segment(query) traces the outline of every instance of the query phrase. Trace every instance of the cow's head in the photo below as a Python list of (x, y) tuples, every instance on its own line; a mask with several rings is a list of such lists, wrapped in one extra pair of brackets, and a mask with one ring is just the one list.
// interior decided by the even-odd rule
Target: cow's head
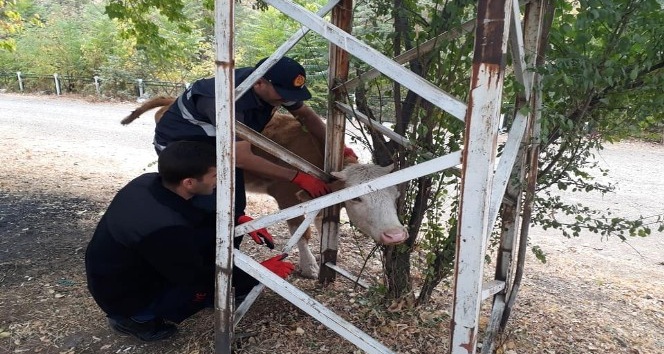
[[(404, 242), (408, 236), (406, 229), (399, 220), (395, 202), (400, 194), (395, 185), (387, 188), (363, 195), (345, 202), (346, 211), (352, 224), (365, 234), (371, 237), (379, 244), (392, 245)], [(393, 166), (382, 167), (370, 164), (351, 164), (339, 172), (331, 172), (338, 180), (329, 185), (336, 190), (360, 184), (392, 172)]]

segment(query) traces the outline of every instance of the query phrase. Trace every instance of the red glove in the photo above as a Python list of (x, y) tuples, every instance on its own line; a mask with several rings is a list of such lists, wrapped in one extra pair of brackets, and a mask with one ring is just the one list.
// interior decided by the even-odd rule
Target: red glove
[[(248, 233), (257, 244), (266, 244), (269, 249), (274, 249), (274, 243), (272, 235), (264, 228), (262, 228)], [(238, 225), (254, 220), (252, 218), (246, 215), (240, 215), (237, 220)]]
[(315, 177), (303, 172), (297, 172), (296, 176), (291, 181), (309, 193), (314, 198), (324, 195), (330, 192), (328, 186), (322, 181)]
[(344, 146), (343, 154), (344, 158), (353, 158), (358, 161), (358, 157), (352, 149), (346, 146)]
[(287, 261), (282, 261), (288, 256), (287, 252), (282, 254), (278, 255), (262, 262), (261, 261), (261, 266), (262, 265), (280, 277), (284, 279), (290, 275), (293, 271), (295, 267), (292, 263)]

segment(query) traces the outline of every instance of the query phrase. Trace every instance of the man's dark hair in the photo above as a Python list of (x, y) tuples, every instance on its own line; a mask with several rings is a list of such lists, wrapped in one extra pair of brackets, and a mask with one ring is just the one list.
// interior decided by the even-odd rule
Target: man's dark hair
[(187, 178), (194, 178), (199, 179), (208, 172), (210, 168), (216, 166), (216, 151), (214, 145), (206, 142), (192, 141), (178, 141), (170, 144), (159, 154), (158, 161), (158, 171), (163, 181), (169, 184), (177, 184), (181, 181)]

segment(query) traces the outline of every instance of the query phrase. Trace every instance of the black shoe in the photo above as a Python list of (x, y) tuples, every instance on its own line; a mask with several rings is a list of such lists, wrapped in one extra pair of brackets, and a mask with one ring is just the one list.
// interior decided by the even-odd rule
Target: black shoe
[(173, 335), (177, 331), (177, 327), (175, 325), (166, 323), (161, 319), (156, 319), (144, 322), (138, 322), (130, 318), (114, 319), (109, 318), (109, 325), (115, 330), (121, 333), (131, 335), (143, 341), (155, 341), (165, 339)]

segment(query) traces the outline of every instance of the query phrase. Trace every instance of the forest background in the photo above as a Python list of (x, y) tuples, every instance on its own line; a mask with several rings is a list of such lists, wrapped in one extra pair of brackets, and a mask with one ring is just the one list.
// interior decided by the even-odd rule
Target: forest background
[[(101, 94), (107, 98), (136, 99), (136, 79), (185, 85), (197, 79), (214, 75), (214, 24), (211, 19), (212, 12), (206, 9), (201, 2), (190, 2), (181, 10), (186, 23), (174, 23), (154, 9), (145, 14), (159, 28), (159, 34), (148, 40), (149, 32), (134, 33), (133, 25), (109, 18), (106, 7), (110, 2), (102, 0), (55, 0), (20, 0), (16, 1), (3, 1), (0, 18), (0, 58), (0, 74), (4, 75), (0, 88), (18, 92), (15, 72), (50, 77), (55, 73), (63, 77), (77, 78), (73, 87), (63, 87), (63, 91), (94, 95), (93, 77), (100, 77), (102, 84)], [(299, 27), (291, 20), (274, 9), (254, 10), (249, 6), (236, 6), (236, 66), (254, 66), (258, 60), (269, 55)], [(288, 54), (299, 59), (307, 69), (311, 90), (315, 95), (312, 105), (324, 115), (326, 95), (327, 44), (323, 39), (309, 34)], [(40, 86), (43, 91), (53, 91), (52, 80)], [(307, 2), (309, 8), (318, 8), (323, 1)], [(142, 40), (132, 35), (142, 36)]]

